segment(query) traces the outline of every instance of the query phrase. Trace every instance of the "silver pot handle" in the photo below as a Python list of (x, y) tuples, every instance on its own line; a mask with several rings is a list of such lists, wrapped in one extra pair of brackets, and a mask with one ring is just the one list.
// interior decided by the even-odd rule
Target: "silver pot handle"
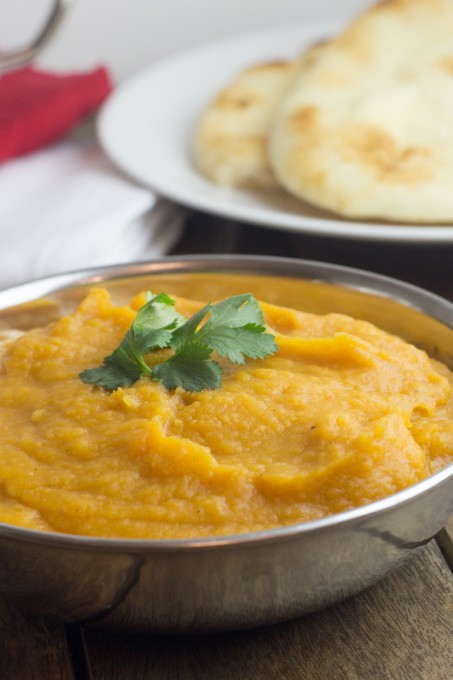
[(5, 72), (19, 67), (31, 62), (53, 36), (60, 24), (68, 8), (72, 4), (73, 0), (55, 0), (52, 9), (44, 25), (39, 33), (34, 39), (31, 44), (16, 50), (5, 52), (0, 52), (0, 72)]

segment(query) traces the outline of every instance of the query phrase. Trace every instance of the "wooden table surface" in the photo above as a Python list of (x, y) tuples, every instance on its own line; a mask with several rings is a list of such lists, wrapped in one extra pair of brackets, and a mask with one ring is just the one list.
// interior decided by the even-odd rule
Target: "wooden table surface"
[[(303, 618), (263, 629), (206, 636), (166, 637), (115, 634), (104, 631), (67, 626), (21, 610), (0, 599), (0, 680), (211, 680), (300, 680), (450, 680), (453, 674), (453, 520), (406, 565), (369, 589), (337, 606)], [(420, 285), (453, 300), (453, 247), (363, 242), (320, 238), (265, 228), (247, 226), (190, 212), (183, 236), (174, 249), (173, 254), (204, 253), (268, 254), (329, 261), (387, 274)]]

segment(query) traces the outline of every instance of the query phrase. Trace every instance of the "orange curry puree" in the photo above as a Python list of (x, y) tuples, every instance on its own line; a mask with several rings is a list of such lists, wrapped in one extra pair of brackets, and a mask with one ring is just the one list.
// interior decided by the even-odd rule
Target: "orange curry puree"
[[(0, 363), (0, 520), (12, 524), (53, 531), (105, 537), (170, 538), (235, 534), (309, 520), (366, 504), (409, 486), (453, 461), (453, 373), (422, 351), (364, 321), (359, 321), (341, 314), (316, 315), (262, 303), (268, 328), (275, 334), (280, 352), (263, 360), (247, 360), (243, 366), (221, 362), (225, 371), (221, 389), (191, 394), (181, 389), (167, 391), (161, 384), (142, 377), (134, 386), (110, 392), (83, 383), (78, 376), (81, 370), (99, 365), (121, 340), (145, 298), (140, 294), (130, 305), (114, 306), (106, 290), (94, 288), (74, 312), (42, 329), (29, 331), (4, 348)], [(178, 311), (190, 315), (203, 304), (177, 297)]]

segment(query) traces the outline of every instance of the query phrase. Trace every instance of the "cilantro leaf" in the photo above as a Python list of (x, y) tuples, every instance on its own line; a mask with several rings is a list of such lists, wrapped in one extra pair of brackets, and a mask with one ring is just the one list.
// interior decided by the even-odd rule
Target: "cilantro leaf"
[(269, 333), (264, 333), (262, 327), (251, 324), (242, 327), (232, 328), (226, 326), (213, 329), (211, 332), (202, 338), (209, 346), (221, 356), (230, 360), (231, 362), (240, 364), (244, 363), (246, 357), (254, 359), (263, 358), (275, 352), (277, 347), (273, 337)]
[(79, 376), (83, 382), (97, 385), (109, 390), (132, 385), (144, 374), (152, 376), (152, 372), (144, 360), (144, 355), (156, 349), (160, 349), (168, 346), (174, 329), (185, 322), (185, 318), (174, 309), (174, 301), (164, 293), (154, 296), (148, 295), (148, 300), (139, 310), (133, 322), (119, 346), (112, 354), (104, 358), (102, 366), (82, 371)]
[(209, 323), (208, 321), (209, 326), (227, 325), (231, 327), (239, 327), (250, 323), (260, 325), (264, 327), (264, 319), (263, 314), (256, 299), (250, 294), (245, 294), (232, 296), (212, 306)]
[(197, 392), (203, 389), (216, 389), (220, 387), (222, 370), (218, 363), (210, 358), (211, 352), (210, 348), (195, 341), (191, 341), (185, 345), (168, 360), (154, 367), (153, 373), (164, 385), (168, 389), (174, 389), (179, 386), (183, 387), (186, 391)]
[[(168, 389), (174, 389), (179, 386), (188, 391), (197, 391), (220, 388), (222, 372), (220, 365), (210, 356), (212, 352), (235, 363), (243, 363), (246, 357), (254, 359), (265, 357), (279, 350), (273, 335), (266, 332), (263, 315), (258, 303), (252, 294), (233, 296), (213, 305), (209, 303), (187, 320), (174, 309), (174, 301), (164, 293), (154, 296), (148, 295), (148, 300), (138, 312), (134, 321), (117, 349), (110, 355), (104, 358), (102, 366), (82, 371), (79, 376), (84, 382), (100, 386), (108, 390), (114, 390), (121, 386), (131, 386), (143, 375), (159, 380)], [(145, 362), (145, 355), (155, 350), (169, 347), (174, 350), (173, 356), (152, 368)]]
[(115, 359), (114, 355), (110, 355), (104, 359), (104, 364), (96, 368), (90, 369), (86, 369), (79, 374), (79, 376), (83, 382), (99, 386), (109, 390), (115, 390), (119, 387), (127, 387), (132, 385), (138, 380), (142, 373), (141, 369), (133, 361), (125, 362), (120, 362), (117, 354)]
[(164, 292), (149, 299), (145, 305), (139, 310), (133, 323), (124, 338), (120, 346), (140, 364), (142, 355), (156, 349), (168, 346), (174, 329), (183, 324), (187, 320), (174, 309), (174, 301)]
[(205, 317), (212, 307), (210, 303), (204, 307), (193, 315), (181, 326), (174, 331), (172, 335), (171, 346), (177, 351), (185, 345), (193, 342), (196, 336), (198, 328)]
[(210, 316), (208, 320), (199, 330), (196, 335), (197, 340), (209, 346), (221, 356), (227, 358), (234, 363), (244, 363), (245, 357), (255, 358), (263, 358), (276, 352), (278, 348), (272, 335), (265, 332), (264, 317), (256, 299), (250, 294), (232, 296), (210, 307)]

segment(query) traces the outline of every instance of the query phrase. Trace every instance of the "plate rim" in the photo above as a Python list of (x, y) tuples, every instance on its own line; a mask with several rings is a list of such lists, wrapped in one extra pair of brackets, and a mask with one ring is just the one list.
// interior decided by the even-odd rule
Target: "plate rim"
[[(345, 219), (334, 214), (330, 217), (301, 215), (265, 206), (242, 205), (236, 198), (251, 196), (259, 200), (259, 191), (224, 187), (218, 187), (201, 176), (199, 180), (207, 182), (214, 195), (205, 195), (186, 186), (160, 180), (157, 172), (151, 181), (122, 153), (121, 142), (113, 131), (124, 113), (124, 102), (138, 96), (138, 100), (149, 87), (149, 83), (165, 69), (183, 67), (185, 60), (204, 56), (213, 59), (219, 52), (237, 49), (238, 42), (245, 46), (248, 41), (262, 41), (289, 36), (290, 44), (297, 39), (302, 43), (337, 30), (346, 22), (338, 18), (329, 21), (318, 21), (304, 22), (301, 27), (283, 25), (272, 28), (231, 34), (221, 39), (213, 40), (175, 53), (147, 65), (119, 84), (99, 110), (96, 120), (96, 133), (100, 146), (113, 163), (135, 181), (162, 196), (186, 207), (243, 223), (308, 235), (358, 241), (371, 241), (409, 243), (444, 244), (453, 243), (453, 225), (406, 224), (400, 223)], [(185, 149), (181, 149), (182, 168), (187, 161)], [(208, 87), (205, 94), (214, 96), (215, 92)], [(298, 201), (294, 196), (289, 199)], [(256, 59), (252, 53), (250, 59)]]

